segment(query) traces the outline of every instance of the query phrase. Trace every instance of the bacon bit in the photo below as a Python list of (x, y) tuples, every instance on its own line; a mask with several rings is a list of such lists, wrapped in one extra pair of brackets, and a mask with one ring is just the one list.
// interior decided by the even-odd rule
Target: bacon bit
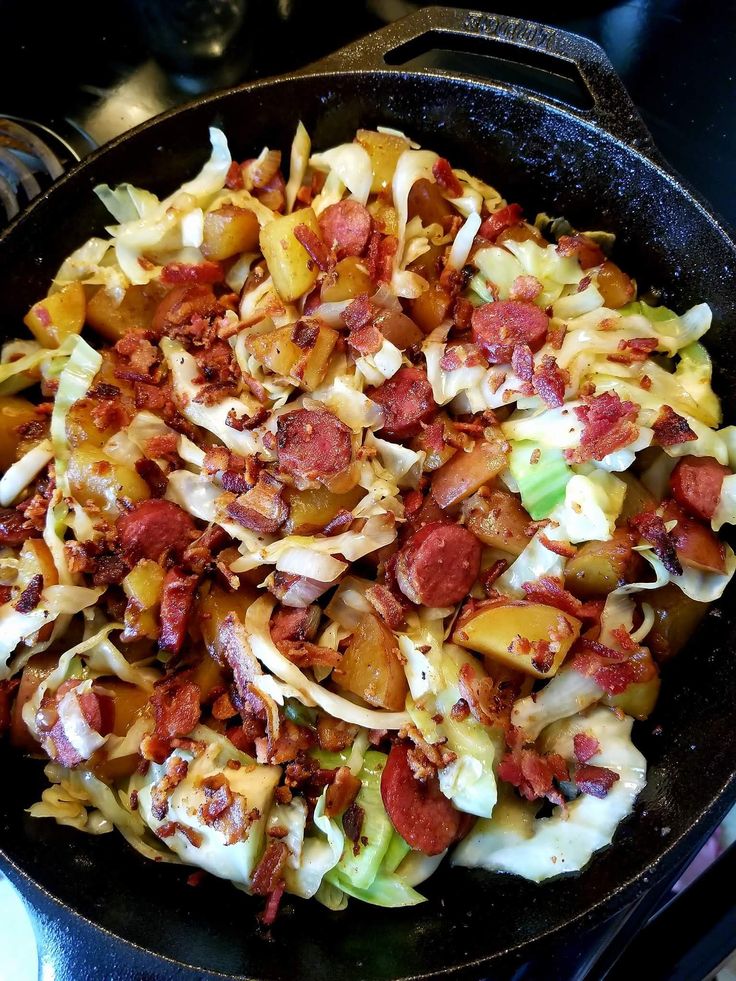
[(675, 412), (670, 406), (665, 404), (661, 408), (659, 413), (652, 425), (656, 441), (662, 446), (669, 446), (694, 440), (698, 437), (688, 424), (687, 420)]
[(362, 293), (357, 296), (345, 309), (342, 313), (342, 318), (346, 326), (351, 330), (356, 330), (372, 322), (378, 311), (376, 305), (372, 302), (368, 293)]
[(450, 716), (453, 720), (460, 721), (466, 720), (471, 714), (469, 706), (465, 699), (461, 698), (451, 707)]
[(448, 159), (440, 157), (434, 164), (432, 168), (433, 175), (438, 185), (452, 198), (458, 198), (462, 196), (462, 185), (454, 173)]
[(529, 275), (520, 275), (514, 280), (510, 288), (509, 295), (509, 299), (530, 302), (536, 300), (543, 290), (543, 285), (536, 277)]
[(567, 331), (567, 326), (564, 324), (555, 324), (550, 326), (548, 331), (547, 340), (550, 346), (556, 350), (560, 350), (563, 344)]
[(565, 760), (558, 754), (541, 754), (533, 748), (526, 748), (517, 746), (500, 761), (498, 769), (499, 778), (518, 788), (520, 794), (527, 800), (546, 798), (555, 804), (564, 804), (564, 799), (558, 789), (554, 786), (553, 781), (569, 781), (569, 772)]
[(161, 822), (169, 810), (169, 798), (179, 784), (186, 778), (188, 771), (188, 762), (180, 757), (173, 755), (169, 757), (164, 775), (154, 786), (151, 793), (151, 806), (154, 817)]
[(198, 887), (202, 884), (206, 877), (206, 873), (203, 869), (199, 869), (187, 876), (186, 884), (191, 887)]
[(315, 744), (315, 737), (312, 730), (294, 723), (289, 718), (281, 721), (277, 739), (272, 739), (269, 734), (268, 745), (264, 745), (266, 741), (256, 739), (256, 758), (259, 763), (269, 763), (275, 765), (280, 765), (295, 759), (298, 755), (310, 749)]
[(621, 360), (627, 363), (642, 362), (646, 360), (649, 354), (657, 348), (658, 342), (656, 338), (643, 338), (623, 339), (619, 341), (618, 346), (619, 351), (625, 352), (627, 358), (618, 358), (612, 355), (608, 360)]
[(530, 465), (534, 466), (540, 462), (541, 458), (541, 449), (537, 446), (532, 452), (530, 456)]
[(647, 391), (651, 389), (652, 383), (651, 379), (648, 375), (644, 375), (639, 379), (639, 384), (641, 388)]
[(211, 711), (214, 718), (224, 721), (234, 717), (237, 713), (237, 709), (233, 704), (228, 692), (224, 692), (217, 697), (212, 704)]
[(518, 224), (523, 220), (523, 208), (518, 204), (512, 203), (491, 214), (481, 225), (478, 234), (488, 241), (495, 242), (499, 234), (506, 229)]
[(375, 584), (366, 590), (366, 598), (376, 611), (385, 624), (392, 630), (402, 630), (406, 624), (407, 605), (385, 585)]
[(279, 640), (276, 644), (281, 653), (293, 663), (302, 668), (319, 666), (334, 667), (338, 665), (342, 655), (335, 649), (320, 646), (305, 640)]
[(575, 546), (568, 542), (552, 540), (543, 534), (539, 534), (539, 540), (542, 545), (550, 551), (565, 558), (571, 558), (575, 555), (577, 550)]
[(163, 497), (166, 491), (168, 482), (165, 474), (154, 460), (142, 458), (136, 461), (135, 466), (137, 473), (141, 476), (148, 486), (151, 491), (153, 497), (158, 498)]
[[(142, 757), (142, 763), (146, 764), (152, 762), (158, 764), (163, 764), (172, 751), (172, 747), (169, 740), (161, 739), (154, 735), (143, 737), (139, 750)], [(145, 770), (139, 768), (139, 772), (143, 773), (147, 772), (147, 766)]]
[(622, 651), (634, 652), (640, 649), (638, 646), (632, 639), (630, 634), (622, 624), (611, 632)]
[(564, 402), (565, 387), (569, 380), (569, 374), (566, 370), (559, 367), (554, 357), (545, 355), (540, 366), (535, 371), (532, 383), (535, 392), (540, 396), (547, 406), (552, 408), (561, 406)]
[[(342, 822), (346, 837), (353, 842), (353, 854), (357, 856), (360, 850), (360, 837), (365, 815), (365, 810), (359, 805), (352, 802), (343, 815)], [(328, 797), (331, 789), (331, 786), (328, 790)]]
[[(349, 767), (341, 765), (336, 771), (334, 779), (328, 787), (325, 804), (325, 814), (330, 818), (338, 816), (351, 807), (362, 785), (360, 779), (353, 775)], [(355, 837), (350, 839), (355, 841)]]
[(185, 736), (197, 725), (200, 717), (200, 686), (191, 681), (183, 681), (179, 676), (173, 676), (156, 683), (150, 701), (153, 708), (155, 736), (162, 740), (169, 740), (176, 737)]
[(280, 882), (277, 886), (268, 896), (265, 908), (261, 916), (261, 922), (267, 927), (272, 926), (276, 919), (285, 890), (285, 882)]
[(616, 392), (606, 392), (600, 395), (586, 398), (587, 404), (575, 408), (576, 415), (583, 422), (584, 427), (579, 447), (575, 450), (567, 450), (565, 454), (569, 462), (582, 463), (590, 459), (601, 460), (610, 453), (632, 443), (639, 436), (639, 429), (634, 423), (640, 408), (633, 402), (621, 400)]
[(274, 534), (288, 518), (289, 509), (282, 497), (284, 485), (269, 473), (260, 471), (256, 484), (234, 501), (227, 505), (227, 514), (240, 525), (253, 531)]
[(323, 769), (315, 759), (301, 752), (293, 761), (289, 762), (285, 769), (284, 780), (286, 787), (291, 790), (298, 790), (308, 797), (318, 797), (322, 792), (335, 778), (336, 769)]
[(480, 573), (480, 578), (481, 586), (488, 597), (496, 591), (492, 589), (492, 584), (505, 572), (508, 567), (508, 561), (503, 559), (498, 559), (487, 569)]
[(320, 270), (326, 272), (330, 266), (330, 254), (326, 245), (313, 230), (303, 223), (295, 227), (294, 232), (294, 236)]
[(327, 536), (331, 536), (342, 532), (348, 529), (352, 524), (356, 517), (352, 512), (342, 508), (322, 529), (322, 533)]
[(238, 162), (233, 160), (229, 166), (225, 181), (225, 185), (228, 189), (237, 190), (243, 189), (244, 185), (242, 168)]
[(457, 296), (454, 301), (452, 317), (455, 327), (459, 330), (468, 330), (471, 328), (472, 314), (474, 308), (472, 303), (464, 297)]
[(174, 835), (178, 829), (178, 826), (176, 822), (167, 822), (154, 830), (154, 834), (159, 838), (164, 840)]
[(590, 601), (583, 603), (563, 587), (561, 580), (547, 575), (535, 581), (524, 583), (522, 587), (528, 600), (557, 608), (563, 612), (582, 620), (599, 621), (602, 609), (602, 601)]
[(298, 320), (292, 329), (291, 338), (294, 344), (302, 350), (307, 351), (311, 350), (315, 345), (319, 336), (319, 327), (316, 323), (303, 320)]
[(14, 605), (15, 609), (22, 614), (29, 613), (37, 607), (40, 600), (41, 594), (43, 587), (43, 577), (40, 573), (32, 577)]
[(534, 371), (534, 363), (531, 349), (528, 344), (515, 344), (512, 352), (511, 361), (512, 369), (517, 376), (524, 381), (531, 381)]
[[(577, 645), (579, 652), (569, 661), (571, 668), (592, 679), (606, 694), (615, 695), (623, 693), (635, 679), (635, 672), (634, 667), (629, 660), (623, 660), (619, 653), (594, 642), (582, 638)], [(606, 656), (598, 651), (596, 647), (609, 653), (611, 657)]]
[(224, 278), (224, 272), (220, 263), (208, 260), (195, 264), (179, 262), (173, 262), (164, 266), (160, 275), (160, 281), (166, 284), (175, 285), (186, 283), (205, 284), (212, 284), (221, 282)]
[(455, 753), (445, 749), (442, 743), (433, 744), (426, 741), (415, 725), (410, 724), (399, 731), (399, 738), (409, 738), (414, 745), (408, 750), (407, 758), (415, 778), (423, 781), (431, 778), (437, 770), (454, 762), (457, 758)]
[(601, 799), (605, 798), (615, 782), (620, 779), (620, 774), (607, 768), (593, 765), (585, 765), (577, 768), (574, 775), (575, 783), (580, 791), (594, 797)]
[(361, 355), (365, 356), (373, 354), (377, 352), (381, 349), (384, 338), (379, 328), (374, 323), (368, 323), (352, 329), (351, 329), (348, 335), (347, 340), (349, 346), (355, 350)]
[(352, 745), (358, 733), (358, 727), (337, 719), (326, 713), (319, 713), (317, 720), (317, 737), (320, 748), (332, 752), (339, 752)]
[(573, 236), (561, 236), (556, 248), (557, 253), (563, 257), (578, 256), (581, 268), (585, 270), (602, 264), (605, 260), (605, 255), (597, 244), (587, 236), (580, 233)]
[(600, 745), (598, 740), (590, 734), (580, 732), (574, 735), (573, 740), (574, 755), (579, 764), (583, 764), (587, 762), (600, 751)]
[(662, 517), (652, 512), (645, 512), (630, 519), (629, 524), (643, 539), (651, 544), (655, 553), (662, 563), (667, 571), (674, 575), (682, 575), (682, 567), (676, 552), (674, 540), (666, 528)]
[(391, 281), (393, 269), (393, 260), (398, 248), (398, 239), (394, 235), (382, 236), (378, 232), (374, 232), (369, 242), (368, 251), (365, 262), (373, 280), (378, 283)]
[[(477, 675), (469, 662), (461, 666), (459, 677), (459, 688), (461, 700), (476, 720), (482, 724), (491, 726), (506, 725), (510, 718), (510, 714), (516, 692), (513, 685), (506, 683), (496, 684), (491, 677)], [(463, 712), (462, 708), (457, 711)]]

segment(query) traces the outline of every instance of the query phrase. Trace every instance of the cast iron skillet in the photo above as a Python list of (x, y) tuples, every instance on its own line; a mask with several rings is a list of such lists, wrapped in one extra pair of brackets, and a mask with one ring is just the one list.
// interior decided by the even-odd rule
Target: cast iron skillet
[[(551, 28), (489, 15), (431, 8), (383, 30), (297, 74), (240, 87), (167, 114), (104, 147), (61, 180), (0, 238), (1, 330), (13, 337), (29, 304), (43, 294), (63, 256), (109, 220), (90, 190), (99, 182), (129, 181), (165, 193), (196, 171), (207, 155), (207, 126), (220, 125), (228, 135), (235, 158), (244, 159), (266, 143), (287, 150), (298, 118), (304, 121), (317, 148), (350, 139), (358, 126), (393, 125), (499, 187), (508, 199), (565, 216), (580, 227), (608, 228), (618, 235), (618, 255), (644, 286), (656, 286), (677, 309), (705, 299), (713, 306), (716, 326), (708, 336), (727, 419), (736, 416), (732, 391), (736, 368), (730, 331), (736, 320), (733, 280), (736, 246), (720, 221), (663, 166), (642, 123), (602, 51), (591, 42)], [(333, 915), (314, 903), (289, 902), (269, 941), (256, 935), (255, 902), (214, 880), (196, 890), (184, 885), (187, 871), (145, 862), (115, 834), (94, 839), (23, 814), (43, 786), (39, 767), (4, 749), (0, 826), (5, 868), (32, 900), (41, 889), (64, 905), (57, 912), (75, 933), (91, 934), (79, 917), (152, 953), (146, 960), (129, 946), (117, 944), (121, 977), (128, 956), (154, 977), (180, 977), (184, 965), (229, 976), (352, 979), (426, 976), (435, 973), (488, 973), (501, 955), (515, 949), (528, 957), (539, 941), (566, 931), (571, 938), (631, 903), (659, 878), (673, 873), (715, 825), (735, 797), (736, 747), (731, 718), (736, 691), (733, 667), (734, 616), (728, 607), (709, 615), (689, 649), (668, 668), (655, 717), (639, 727), (635, 738), (650, 762), (649, 781), (630, 820), (619, 829), (613, 846), (597, 856), (586, 873), (537, 886), (516, 878), (463, 870), (444, 869), (425, 888), (431, 902), (408, 911), (383, 911), (352, 902), (347, 912)], [(437, 56), (424, 57), (423, 69), (401, 64), (432, 49), (463, 50), (537, 67), (559, 94), (578, 87), (574, 107), (508, 83), (491, 82), (437, 67)], [(97, 931), (98, 944), (117, 945), (111, 937)]]

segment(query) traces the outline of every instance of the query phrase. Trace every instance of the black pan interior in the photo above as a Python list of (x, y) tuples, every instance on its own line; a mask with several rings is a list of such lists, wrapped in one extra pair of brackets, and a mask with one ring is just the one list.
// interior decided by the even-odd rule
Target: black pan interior
[[(27, 817), (22, 810), (39, 797), (43, 782), (39, 767), (2, 750), (3, 790), (0, 800), (0, 844), (8, 858), (59, 899), (95, 923), (158, 954), (204, 970), (266, 978), (384, 978), (418, 976), (474, 964), (571, 924), (577, 932), (625, 903), (645, 888), (657, 870), (670, 869), (705, 835), (731, 800), (736, 754), (731, 715), (736, 696), (736, 675), (732, 669), (734, 618), (728, 604), (709, 615), (691, 646), (668, 670), (655, 717), (638, 727), (637, 741), (650, 762), (650, 779), (632, 818), (619, 829), (614, 846), (596, 857), (587, 873), (537, 886), (512, 877), (445, 869), (428, 885), (429, 904), (406, 911), (381, 911), (352, 902), (346, 913), (332, 914), (313, 903), (289, 902), (269, 941), (255, 934), (257, 905), (225, 884), (212, 881), (196, 890), (185, 886), (186, 870), (154, 865), (136, 856), (117, 835), (93, 838)], [(357, 126), (393, 125), (499, 187), (508, 199), (521, 201), (532, 216), (537, 208), (564, 215), (581, 228), (602, 227), (618, 234), (617, 256), (645, 287), (657, 286), (676, 309), (706, 299), (713, 307), (716, 326), (708, 337), (727, 418), (734, 418), (736, 300), (732, 288), (736, 250), (718, 223), (670, 177), (620, 143), (545, 102), (500, 86), (419, 74), (375, 72), (301, 76), (247, 88), (175, 113), (106, 148), (49, 194), (0, 243), (0, 329), (3, 337), (18, 334), (22, 314), (44, 291), (62, 258), (108, 220), (90, 190), (97, 183), (127, 180), (166, 193), (195, 171), (207, 156), (207, 126), (223, 126), (236, 158), (251, 156), (266, 142), (287, 152), (297, 120), (302, 118), (318, 148), (351, 138)]]

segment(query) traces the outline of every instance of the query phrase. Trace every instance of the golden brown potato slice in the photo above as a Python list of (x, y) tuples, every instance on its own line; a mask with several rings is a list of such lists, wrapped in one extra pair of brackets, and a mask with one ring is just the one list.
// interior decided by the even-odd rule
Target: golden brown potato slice
[(319, 224), (312, 208), (305, 208), (288, 215), (278, 217), (263, 227), (260, 232), (260, 246), (277, 292), (284, 302), (292, 302), (313, 288), (317, 280), (319, 271), (315, 263), (293, 233), (298, 225), (304, 225), (321, 240)]
[(85, 322), (86, 302), (84, 288), (78, 281), (67, 285), (33, 305), (23, 321), (44, 348), (58, 348), (68, 336), (80, 333)]
[(332, 677), (336, 684), (358, 696), (371, 705), (394, 711), (403, 710), (409, 686), (400, 659), (398, 645), (392, 632), (374, 614), (366, 613), (359, 620), (349, 645), (338, 667), (333, 670)]

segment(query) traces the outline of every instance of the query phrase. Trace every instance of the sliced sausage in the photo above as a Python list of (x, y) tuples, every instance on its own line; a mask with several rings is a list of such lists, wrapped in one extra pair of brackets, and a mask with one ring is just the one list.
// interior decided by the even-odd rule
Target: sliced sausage
[(510, 362), (515, 344), (528, 344), (532, 351), (538, 350), (544, 343), (548, 327), (548, 318), (544, 311), (532, 303), (523, 301), (505, 300), (479, 306), (472, 313), (472, 326), (473, 338), (492, 364)]
[(678, 521), (669, 534), (680, 562), (684, 565), (704, 571), (725, 572), (725, 564), (726, 556), (724, 543), (719, 539), (709, 526), (688, 518), (675, 501), (669, 500), (664, 505), (661, 516), (665, 522)]
[(732, 474), (732, 470), (710, 457), (698, 457), (689, 455), (680, 459), (670, 476), (670, 486), (675, 499), (687, 513), (704, 521), (710, 521), (719, 502), (723, 479)]
[(357, 201), (348, 199), (329, 206), (319, 215), (319, 225), (323, 240), (329, 248), (334, 248), (338, 259), (362, 255), (366, 248), (372, 231), (372, 217), (364, 206)]
[(384, 425), (379, 431), (381, 435), (391, 439), (401, 440), (417, 435), (421, 430), (423, 422), (429, 422), (435, 414), (437, 408), (431, 386), (425, 372), (415, 367), (403, 367), (379, 387), (367, 390), (366, 394), (384, 410)]
[(179, 557), (197, 534), (192, 518), (175, 503), (162, 499), (150, 499), (139, 503), (130, 511), (122, 515), (117, 522), (117, 533), (126, 555), (133, 563), (143, 558), (159, 561), (167, 552)]
[(407, 757), (408, 744), (397, 743), (392, 747), (381, 776), (381, 795), (385, 809), (395, 829), (411, 847), (429, 855), (440, 854), (459, 838), (466, 826), (463, 816), (441, 792), (436, 775), (423, 782), (415, 779)]
[(481, 558), (481, 545), (472, 533), (460, 525), (437, 522), (425, 526), (413, 536), (398, 554), (396, 565), (396, 577), (399, 588), (412, 602), (430, 607), (441, 607), (453, 605), (465, 598), (479, 574)]
[(166, 575), (164, 580), (160, 612), (159, 648), (170, 653), (178, 653), (183, 644), (194, 601), (194, 595), (198, 581), (198, 576), (185, 574), (181, 569), (172, 568)]
[(352, 440), (350, 430), (333, 414), (325, 410), (311, 410), (302, 409), (279, 416), (277, 426), (277, 446), (279, 466), (285, 471), (309, 479), (319, 479), (335, 475), (343, 471), (350, 465), (352, 454)]
[(523, 212), (520, 204), (512, 203), (498, 210), (485, 219), (481, 225), (478, 234), (489, 241), (495, 242), (499, 234), (508, 228), (518, 224), (523, 220)]

